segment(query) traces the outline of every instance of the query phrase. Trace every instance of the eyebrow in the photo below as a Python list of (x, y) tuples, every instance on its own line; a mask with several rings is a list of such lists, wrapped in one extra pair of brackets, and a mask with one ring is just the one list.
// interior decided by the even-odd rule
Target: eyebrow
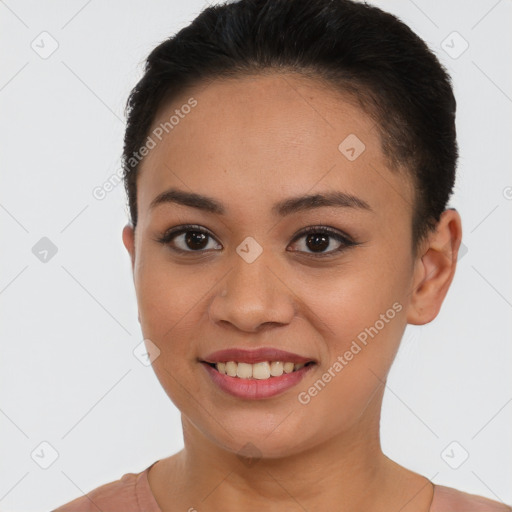
[[(367, 202), (360, 198), (351, 194), (339, 191), (331, 191), (333, 192), (322, 193), (288, 198), (275, 204), (272, 208), (272, 214), (283, 217), (301, 211), (310, 210), (322, 207), (337, 207), (358, 209), (373, 212), (373, 210)], [(191, 207), (210, 213), (221, 215), (226, 215), (226, 209), (222, 203), (213, 198), (195, 193), (187, 192), (178, 189), (172, 188), (163, 192), (153, 199), (149, 207), (149, 211), (162, 204), (173, 203)]]

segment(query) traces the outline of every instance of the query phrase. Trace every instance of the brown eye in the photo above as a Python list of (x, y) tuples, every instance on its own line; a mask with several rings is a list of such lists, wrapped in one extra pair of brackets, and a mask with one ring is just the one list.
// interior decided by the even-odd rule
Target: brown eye
[(329, 236), (322, 233), (314, 234), (307, 235), (306, 240), (306, 246), (310, 249), (315, 252), (322, 252), (329, 247), (330, 241)]
[(208, 240), (208, 235), (204, 233), (195, 231), (188, 231), (184, 234), (186, 235), (184, 241), (185, 245), (189, 248), (193, 250), (200, 250), (205, 248), (207, 244)]
[(168, 231), (161, 237), (157, 241), (163, 244), (168, 245), (174, 250), (178, 252), (197, 252), (221, 248), (220, 244), (217, 243), (211, 234), (198, 226), (179, 226)]
[(317, 227), (313, 226), (308, 228), (294, 238), (294, 244), (297, 248), (293, 250), (320, 257), (333, 255), (358, 244), (345, 235), (338, 231), (328, 227)]

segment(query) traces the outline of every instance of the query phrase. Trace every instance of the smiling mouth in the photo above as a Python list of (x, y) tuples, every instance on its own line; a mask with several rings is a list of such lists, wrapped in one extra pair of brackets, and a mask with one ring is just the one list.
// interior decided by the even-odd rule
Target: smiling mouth
[(208, 365), (216, 370), (221, 374), (242, 379), (263, 380), (271, 379), (275, 377), (279, 377), (285, 374), (289, 374), (300, 370), (303, 368), (316, 364), (313, 360), (306, 363), (293, 364), (293, 362), (273, 361), (264, 361), (252, 364), (232, 361), (213, 363), (202, 361), (203, 363)]

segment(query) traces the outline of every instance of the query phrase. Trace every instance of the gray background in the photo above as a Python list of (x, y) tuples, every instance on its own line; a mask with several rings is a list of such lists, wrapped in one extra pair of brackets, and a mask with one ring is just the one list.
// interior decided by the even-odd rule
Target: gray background
[[(158, 383), (151, 368), (143, 365), (132, 352), (142, 341), (128, 256), (121, 241), (121, 231), (127, 219), (123, 186), (119, 184), (100, 201), (93, 196), (93, 191), (119, 170), (124, 124), (123, 110), (127, 95), (142, 73), (142, 61), (154, 46), (191, 21), (206, 3), (202, 1), (5, 1), (0, 1), (0, 35), (3, 52), (0, 71), (1, 153), (0, 219), (3, 233), (0, 255), (1, 358), (0, 363), (0, 510), (46, 511), (129, 472), (139, 472), (158, 459), (174, 453), (183, 446), (179, 414)], [(511, 143), (512, 80), (510, 63), (512, 2), (508, 0), (430, 2), (426, 0), (381, 1), (374, 3), (398, 16), (427, 41), (452, 75), (458, 104), (459, 175), (452, 205), (462, 213), (465, 251), (441, 313), (432, 325), (408, 328), (389, 379), (382, 418), (382, 445), (387, 456), (436, 482), (512, 504), (512, 414), (511, 329), (512, 288), (510, 218), (512, 208)]]

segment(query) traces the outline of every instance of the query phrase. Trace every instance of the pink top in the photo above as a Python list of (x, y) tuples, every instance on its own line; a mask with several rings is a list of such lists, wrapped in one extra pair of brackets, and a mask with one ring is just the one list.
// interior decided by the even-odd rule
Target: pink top
[[(121, 479), (103, 485), (93, 490), (87, 494), (59, 507), (51, 512), (162, 512), (157, 503), (149, 485), (148, 474), (150, 469), (157, 461), (138, 474), (130, 473), (124, 474)], [(438, 485), (434, 485), (434, 494), (429, 512), (512, 512), (512, 507), (486, 498), (456, 490), (456, 489)]]

